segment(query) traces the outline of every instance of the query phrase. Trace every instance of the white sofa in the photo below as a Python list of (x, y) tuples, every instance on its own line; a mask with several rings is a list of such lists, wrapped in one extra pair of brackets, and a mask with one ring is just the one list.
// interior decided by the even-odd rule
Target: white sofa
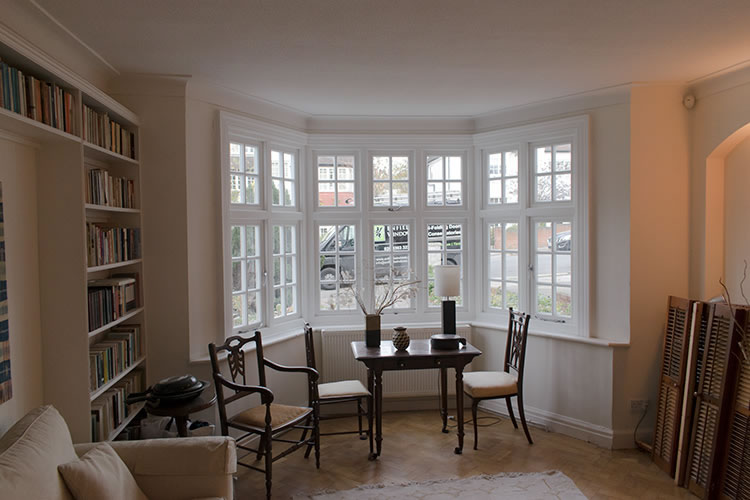
[[(229, 500), (233, 499), (233, 476), (236, 471), (236, 450), (234, 440), (228, 437), (197, 437), (132, 441), (122, 441), (110, 443), (133, 475), (139, 487), (150, 499), (171, 500), (218, 498)], [(53, 406), (43, 406), (32, 411), (16, 423), (0, 440), (0, 496), (4, 500), (29, 499), (72, 500), (71, 495), (57, 469), (58, 465), (75, 460), (93, 447), (95, 443), (73, 445), (67, 424)]]

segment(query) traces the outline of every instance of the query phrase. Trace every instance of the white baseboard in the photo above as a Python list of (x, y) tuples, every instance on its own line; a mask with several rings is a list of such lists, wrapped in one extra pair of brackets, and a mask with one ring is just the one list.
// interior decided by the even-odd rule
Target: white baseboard
[[(524, 406), (527, 422), (530, 426), (539, 427), (549, 431), (555, 432), (586, 441), (607, 449), (613, 449), (613, 430), (602, 426), (532, 407)], [(481, 402), (479, 407), (486, 411), (508, 417), (507, 407), (504, 400), (487, 400)], [(514, 404), (514, 413), (518, 421), (517, 404)]]

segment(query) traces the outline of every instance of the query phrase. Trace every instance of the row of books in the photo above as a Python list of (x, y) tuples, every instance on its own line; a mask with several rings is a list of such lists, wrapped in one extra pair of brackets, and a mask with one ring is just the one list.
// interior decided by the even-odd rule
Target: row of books
[(111, 151), (133, 159), (135, 158), (135, 134), (129, 131), (116, 121), (112, 120), (106, 112), (102, 113), (95, 110), (84, 104), (83, 109), (83, 126), (84, 132), (83, 136), (86, 141)]
[(87, 221), (87, 251), (89, 267), (99, 266), (141, 258), (141, 233), (139, 228), (128, 228), (103, 225)]
[(124, 402), (128, 394), (141, 391), (143, 386), (143, 375), (141, 371), (136, 370), (94, 401), (91, 406), (91, 421), (92, 441), (105, 441), (109, 439), (113, 431), (129, 416), (132, 408)]
[(41, 80), (31, 75), (27, 75), (18, 69), (0, 61), (0, 104), (3, 108), (37, 121), (72, 134), (75, 134), (74, 119), (74, 112), (75, 100), (72, 93), (56, 84)]
[(137, 274), (114, 276), (110, 278), (93, 280), (88, 281), (88, 319), (89, 331), (93, 331), (120, 318), (138, 306), (138, 278)]
[(94, 345), (89, 348), (90, 371), (90, 388), (92, 392), (100, 388), (135, 363), (142, 355), (140, 325), (126, 325), (111, 329), (108, 333), (105, 340)]
[(133, 180), (125, 178), (111, 176), (107, 170), (103, 169), (93, 169), (88, 172), (87, 181), (86, 203), (111, 207), (126, 208), (135, 208), (135, 185)]

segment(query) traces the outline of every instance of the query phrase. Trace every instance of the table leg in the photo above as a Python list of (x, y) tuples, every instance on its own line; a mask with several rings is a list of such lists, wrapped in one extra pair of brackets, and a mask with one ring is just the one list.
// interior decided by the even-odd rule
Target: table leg
[(443, 367), (440, 370), (440, 381), (441, 403), (441, 411), (440, 411), (442, 419), (442, 433), (449, 433), (449, 430), (447, 428), (447, 419), (448, 415), (447, 404), (447, 369)]
[(382, 385), (382, 370), (375, 369), (374, 380), (376, 405), (376, 456), (380, 456), (382, 447), (382, 421), (383, 405), (382, 398), (383, 394)]
[(187, 424), (187, 416), (181, 416), (179, 417), (175, 417), (176, 424), (179, 437), (188, 437)]
[(375, 398), (373, 375), (373, 370), (368, 368), (367, 373), (368, 391), (370, 392), (371, 396), (368, 401), (368, 417), (369, 439), (369, 450), (370, 452), (369, 459), (373, 460), (377, 458), (374, 453), (373, 419), (375, 412)]
[(454, 450), (454, 454), (462, 454), (464, 435), (464, 416), (463, 393), (463, 366), (457, 365), (456, 368), (456, 400), (457, 408), (456, 408), (458, 435), (458, 446)]

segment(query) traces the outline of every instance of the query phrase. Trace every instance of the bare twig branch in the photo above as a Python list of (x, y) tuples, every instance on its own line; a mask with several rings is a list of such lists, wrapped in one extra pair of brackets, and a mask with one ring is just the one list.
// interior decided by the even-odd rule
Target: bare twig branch
[(744, 290), (744, 282), (746, 281), (748, 264), (747, 260), (746, 259), (742, 261), (744, 262), (743, 277), (739, 284), (740, 292), (747, 306), (750, 306), (750, 302), (749, 302)]
[[(732, 303), (730, 294), (728, 288), (720, 277), (719, 283), (724, 291), (722, 295), (730, 309), (731, 324), (740, 333), (741, 339), (738, 343), (740, 351), (746, 362), (749, 359), (744, 347), (744, 343), (747, 337), (747, 333), (741, 325), (735, 320), (735, 307)], [(747, 263), (745, 260), (745, 274), (746, 276)], [(743, 277), (742, 283), (746, 279)]]

